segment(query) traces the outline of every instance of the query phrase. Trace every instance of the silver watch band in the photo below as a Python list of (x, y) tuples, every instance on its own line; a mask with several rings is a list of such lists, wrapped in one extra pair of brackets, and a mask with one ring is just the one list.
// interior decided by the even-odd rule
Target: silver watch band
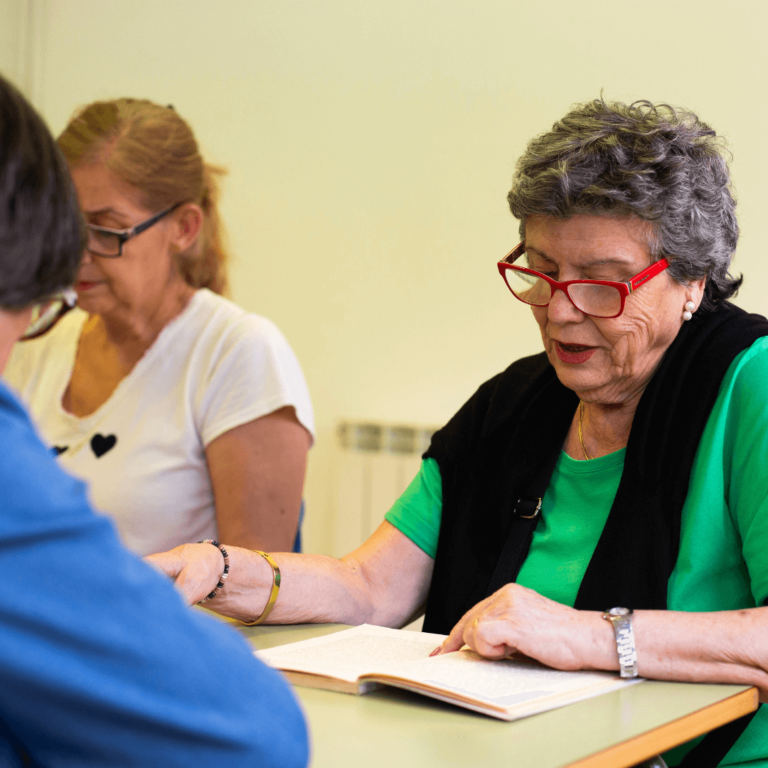
[(637, 655), (632, 624), (632, 610), (625, 608), (612, 608), (603, 613), (603, 618), (611, 622), (614, 632), (619, 662), (620, 674), (621, 678), (633, 678), (638, 676)]

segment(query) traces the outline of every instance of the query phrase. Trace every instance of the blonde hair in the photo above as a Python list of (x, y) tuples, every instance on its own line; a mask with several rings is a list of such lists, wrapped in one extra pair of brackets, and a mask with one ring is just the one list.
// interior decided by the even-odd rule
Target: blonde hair
[(223, 228), (218, 212), (218, 177), (226, 173), (225, 169), (204, 163), (191, 129), (172, 107), (163, 107), (146, 100), (118, 99), (113, 101), (95, 102), (81, 109), (70, 121), (58, 140), (58, 144), (71, 168), (90, 163), (101, 163), (121, 179), (139, 191), (142, 203), (148, 210), (158, 211), (180, 202), (192, 202), (200, 206), (204, 214), (201, 233), (194, 244), (186, 251), (175, 255), (183, 279), (194, 288), (207, 288), (219, 294), (225, 293), (228, 287), (227, 274), (228, 255), (225, 247)]

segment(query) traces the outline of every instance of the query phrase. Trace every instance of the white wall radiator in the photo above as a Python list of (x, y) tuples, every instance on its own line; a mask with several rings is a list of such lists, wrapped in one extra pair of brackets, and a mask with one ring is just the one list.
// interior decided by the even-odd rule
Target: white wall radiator
[(422, 453), (428, 448), (430, 439), (436, 428), (432, 427), (343, 422), (338, 427), (338, 452), (335, 509), (334, 553), (338, 558), (357, 548), (381, 523), (385, 514), (418, 472)]

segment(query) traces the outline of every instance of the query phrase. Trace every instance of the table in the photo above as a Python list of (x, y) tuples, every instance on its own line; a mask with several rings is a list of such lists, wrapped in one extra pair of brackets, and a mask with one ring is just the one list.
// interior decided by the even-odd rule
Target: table
[[(354, 766), (369, 768), (424, 768), (428, 766), (482, 766), (486, 768), (620, 768), (630, 766), (754, 710), (758, 702), (756, 689), (748, 686), (647, 682), (509, 724), (398, 689), (385, 689), (359, 696), (301, 687), (295, 689), (310, 723), (314, 768)], [(340, 631), (345, 625), (300, 625), (239, 628), (255, 648), (263, 649)]]

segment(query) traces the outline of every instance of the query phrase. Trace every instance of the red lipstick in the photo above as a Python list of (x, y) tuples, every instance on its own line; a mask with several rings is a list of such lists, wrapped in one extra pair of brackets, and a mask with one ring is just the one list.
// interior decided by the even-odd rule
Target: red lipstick
[(597, 347), (589, 347), (581, 345), (571, 344), (565, 344), (555, 341), (555, 350), (559, 359), (564, 362), (570, 364), (580, 364), (585, 362), (590, 359), (597, 350)]

